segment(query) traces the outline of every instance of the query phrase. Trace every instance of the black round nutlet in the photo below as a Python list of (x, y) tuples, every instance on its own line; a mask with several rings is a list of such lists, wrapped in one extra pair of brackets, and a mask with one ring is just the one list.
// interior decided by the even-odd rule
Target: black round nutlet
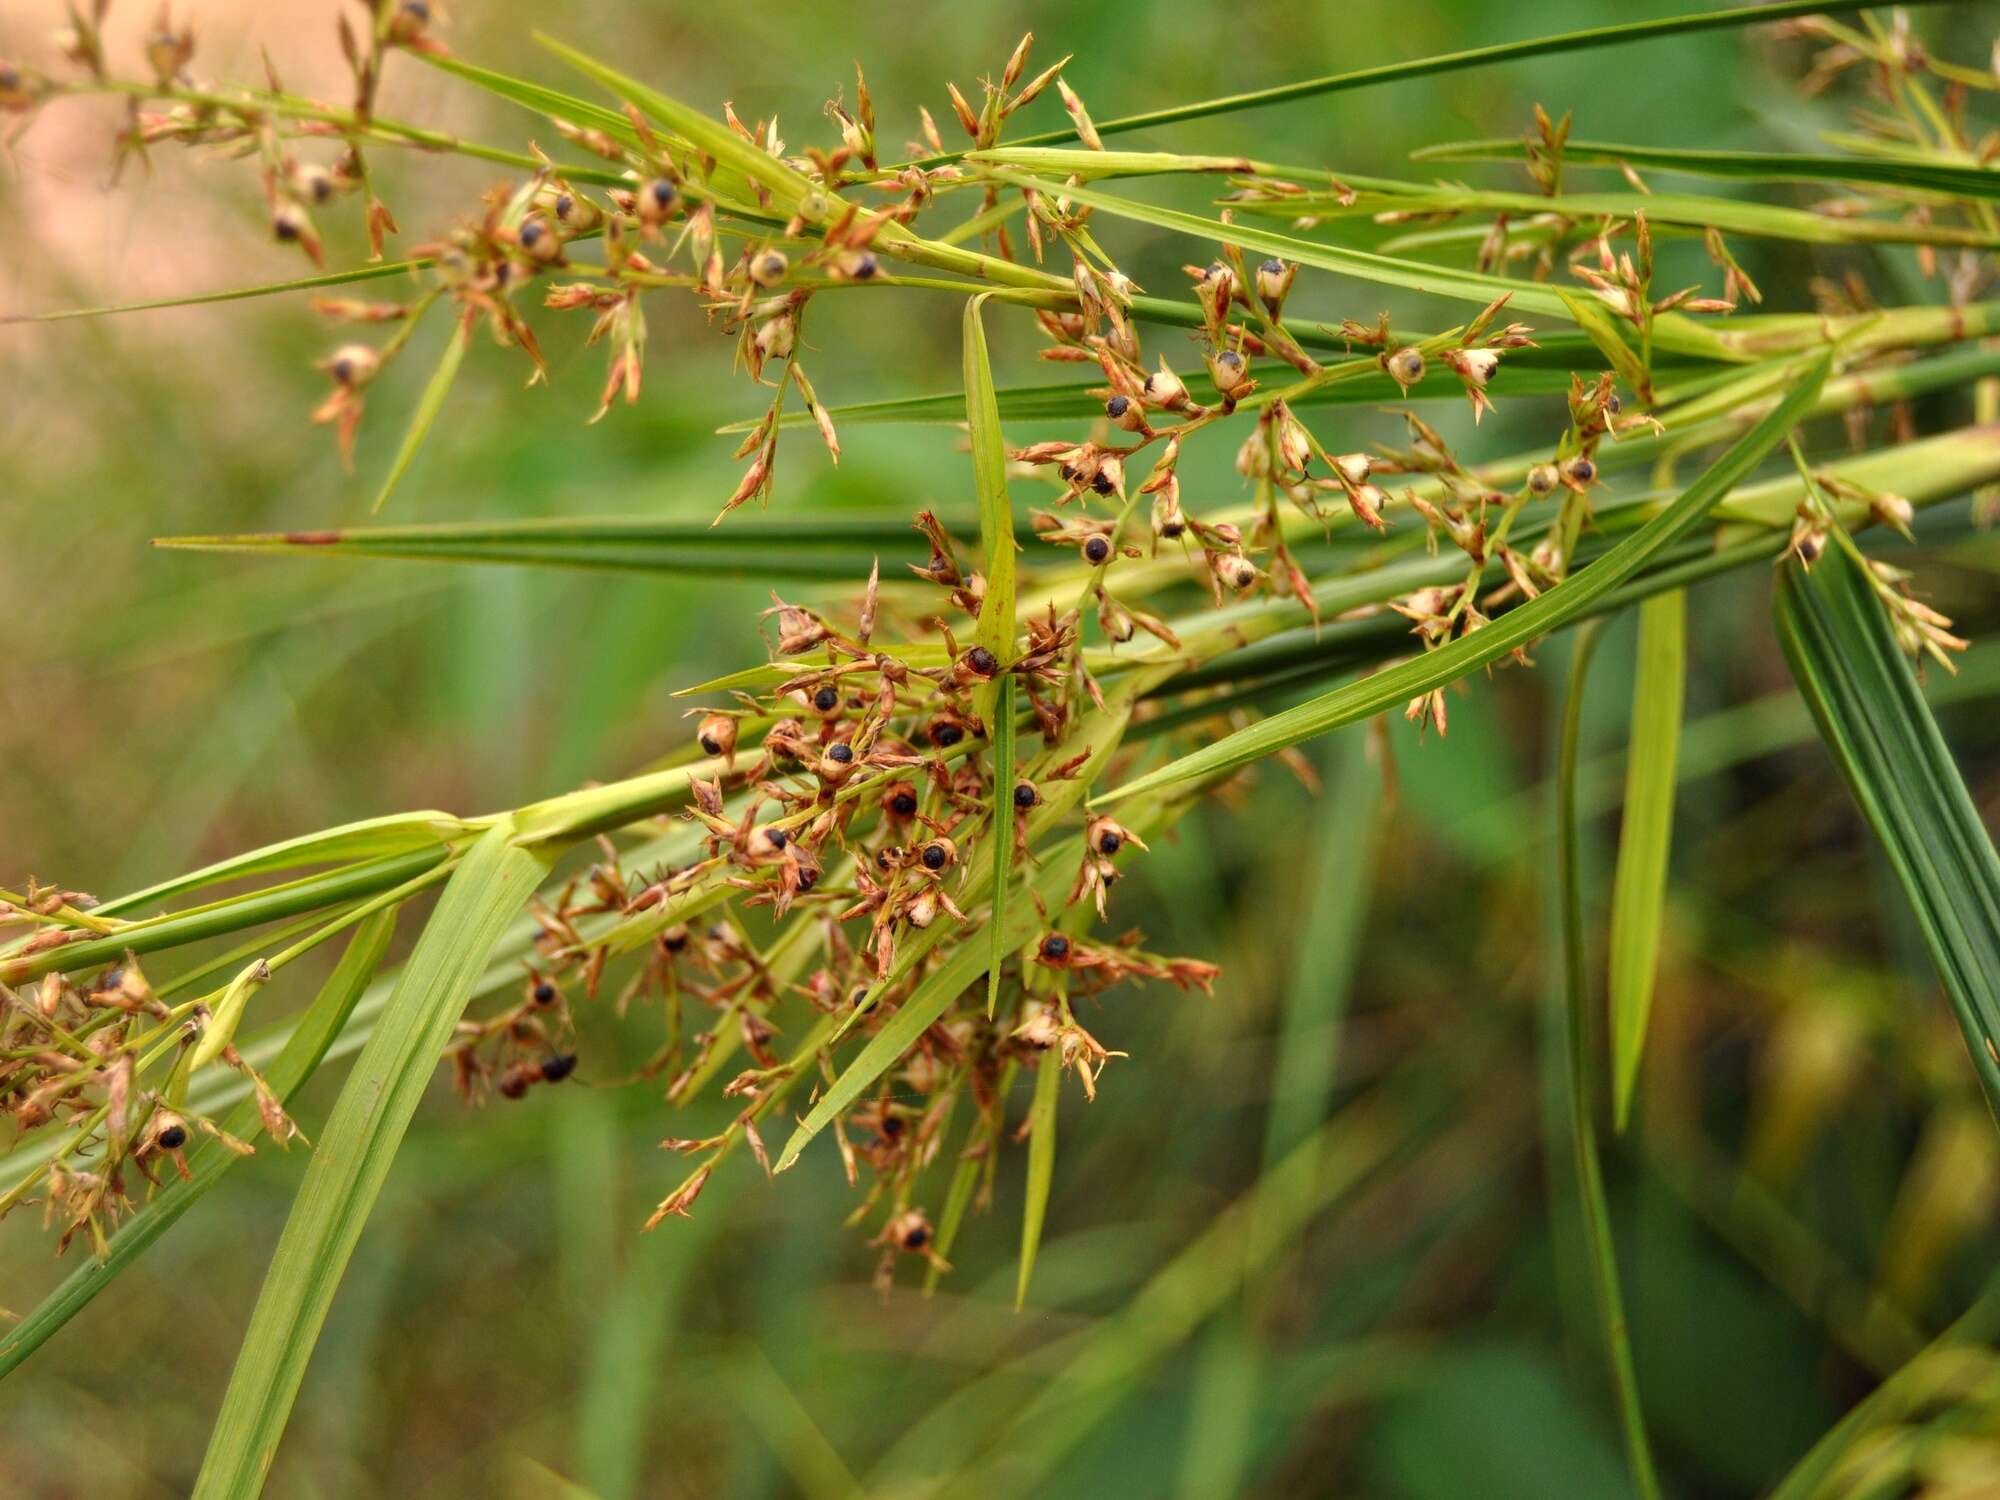
[(907, 790), (896, 794), (890, 801), (890, 810), (898, 816), (907, 817), (914, 815), (918, 806), (916, 797)]
[(1106, 403), (1105, 410), (1108, 416), (1115, 419), (1123, 416), (1130, 406), (1129, 398), (1121, 394), (1112, 396)]
[(816, 691), (812, 700), (815, 708), (822, 713), (830, 712), (839, 704), (839, 694), (837, 689), (831, 685), (824, 685)]
[(961, 742), (964, 736), (964, 731), (957, 723), (948, 721), (934, 726), (931, 733), (932, 741), (939, 747), (949, 748)]
[(1108, 830), (1102, 833), (1098, 841), (1098, 848), (1101, 853), (1108, 856), (1116, 853), (1122, 845), (1122, 838), (1118, 833)]
[(943, 868), (949, 861), (948, 851), (940, 844), (933, 842), (925, 846), (921, 853), (920, 859), (926, 868), (935, 871)]
[(1041, 799), (1036, 788), (1031, 783), (1021, 782), (1014, 787), (1012, 797), (1015, 807), (1021, 809), (1029, 809), (1038, 805)]
[(1111, 551), (1111, 545), (1108, 539), (1102, 536), (1093, 536), (1086, 541), (1082, 551), (1087, 560), (1094, 564), (1101, 564), (1109, 558)]
[(1069, 956), (1070, 946), (1069, 939), (1061, 934), (1049, 934), (1040, 944), (1040, 953), (1045, 959), (1059, 961)]
[(179, 1124), (169, 1126), (160, 1132), (157, 1138), (158, 1145), (165, 1150), (178, 1150), (187, 1143), (188, 1133), (185, 1127)]
[(563, 1081), (573, 1073), (578, 1058), (575, 1053), (551, 1056), (542, 1063), (541, 1070), (544, 1081), (552, 1083)]
[(842, 742), (831, 746), (827, 753), (829, 759), (841, 764), (851, 763), (854, 758), (854, 752), (851, 745)]
[(537, 983), (531, 992), (531, 996), (535, 1004), (542, 1006), (552, 1005), (557, 997), (557, 989), (550, 981), (544, 980)]
[(990, 676), (998, 670), (999, 663), (993, 653), (985, 647), (975, 646), (966, 655), (966, 664), (976, 673), (983, 676)]

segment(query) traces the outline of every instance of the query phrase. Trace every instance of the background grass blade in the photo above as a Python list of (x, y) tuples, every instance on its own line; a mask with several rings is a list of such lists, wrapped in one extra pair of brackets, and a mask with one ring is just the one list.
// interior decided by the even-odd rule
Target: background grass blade
[(1953, 1007), (1989, 1105), (2000, 1110), (2000, 860), (1869, 581), (1842, 547), (1833, 546), (1809, 572), (1789, 563), (1780, 572), (1776, 606), (1778, 635), (1793, 675), (1853, 796), (1881, 844), (1908, 899)]
[(1594, 1095), (1586, 1011), (1589, 989), (1585, 948), (1577, 785), (1584, 688), (1601, 630), (1592, 623), (1578, 637), (1562, 725), (1557, 784), (1557, 860), (1561, 910), (1567, 1123), (1595, 1309), (1634, 1485), (1644, 1500), (1657, 1500), (1660, 1492), (1640, 1403), (1597, 1146)]
[(1036, 1085), (1029, 1116), (1030, 1133), (1020, 1252), (1015, 1299), (1016, 1311), (1024, 1307), (1042, 1235), (1053, 1176), (1056, 1141), (1056, 1124), (1063, 1070), (1057, 1051), (1044, 1052), (1037, 1066)]
[(420, 396), (390, 469), (372, 503), (370, 511), (379, 513), (407, 471), (431, 431), (456, 378), (469, 342), (472, 328), (472, 317), (460, 315), (438, 364)]
[[(1169, 125), (1388, 83), (1531, 58), (1768, 22), (1794, 16), (1860, 9), (1859, 0), (1829, 4), (1806, 0), (1779, 0), (1772, 4), (1714, 10), (1654, 20), (1621, 23), (1470, 49), (1363, 69), (1096, 122), (1099, 136)], [(1075, 129), (1061, 129), (1018, 138), (1012, 144), (1021, 146), (1058, 144), (1080, 138)], [(916, 163), (927, 166), (957, 159), (965, 153), (945, 153)], [(1937, 0), (1917, 0), (1918, 4), (1941, 3)]]
[(1092, 799), (1104, 803), (1191, 778), (1217, 773), (1255, 760), (1443, 686), (1584, 614), (1592, 605), (1694, 526), (1777, 446), (1811, 406), (1832, 364), (1830, 350), (1783, 400), (1672, 503), (1598, 559), (1557, 586), (1470, 635), (1256, 723)]
[[(241, 1158), (212, 1139), (192, 1155), (190, 1182), (171, 1177), (158, 1195), (142, 1206), (111, 1239), (107, 1255), (81, 1266), (13, 1328), (0, 1337), (0, 1379), (25, 1360), (157, 1240)], [(266, 1082), (280, 1101), (286, 1103), (315, 1071), (381, 962), (395, 925), (395, 908), (384, 908), (361, 921), (334, 971), (296, 1024), (280, 1056), (263, 1071)], [(239, 1139), (253, 1140), (261, 1126), (256, 1102), (245, 1101), (223, 1123), (223, 1129)]]
[(1677, 589), (1651, 597), (1639, 607), (1638, 658), (1634, 682), (1624, 808), (1612, 894), (1609, 954), (1609, 1006), (1615, 1128), (1625, 1129), (1643, 1048), (1655, 985), (1671, 841), (1684, 694), (1686, 639), (1686, 595)]
[(405, 1132), (437, 1065), (439, 1055), (491, 951), (546, 871), (545, 861), (513, 844), (513, 823), (503, 818), (481, 837), (451, 878), (385, 1010), (335, 1104), (280, 1238), (230, 1380), (194, 1491), (197, 1500), (249, 1500), (261, 1491), (332, 1298)]

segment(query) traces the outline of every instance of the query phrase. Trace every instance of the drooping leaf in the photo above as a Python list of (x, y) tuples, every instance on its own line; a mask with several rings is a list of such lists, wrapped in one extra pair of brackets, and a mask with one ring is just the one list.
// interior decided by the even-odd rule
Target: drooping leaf
[(1563, 960), (1562, 1003), (1567, 1065), (1563, 1072), (1563, 1117), (1577, 1189), (1598, 1328), (1635, 1488), (1645, 1500), (1658, 1500), (1660, 1491), (1639, 1396), (1597, 1144), (1596, 1101), (1586, 1008), (1589, 998), (1577, 808), (1577, 775), (1585, 682), (1600, 634), (1595, 624), (1580, 634), (1572, 664), (1562, 727), (1557, 780), (1557, 857)]
[(1686, 594), (1678, 589), (1656, 595), (1639, 606), (1638, 661), (1634, 682), (1624, 808), (1613, 884), (1609, 952), (1609, 1005), (1615, 1127), (1622, 1132), (1627, 1123), (1654, 994), (1671, 842), (1684, 691), (1686, 644)]
[(1101, 804), (1188, 779), (1229, 770), (1442, 687), (1578, 617), (1695, 526), (1779, 444), (1812, 405), (1831, 365), (1831, 350), (1797, 386), (1675, 500), (1599, 558), (1554, 587), (1471, 634), (1235, 732), (1093, 799)]
[(515, 845), (512, 821), (502, 818), (475, 843), (453, 875), (406, 966), (390, 1001), (335, 1103), (278, 1243), (242, 1345), (193, 1492), (196, 1500), (251, 1500), (261, 1492), (334, 1293), (453, 1027), (495, 944), (547, 870), (546, 860)]
[[(207, 1140), (190, 1156), (191, 1181), (170, 1177), (161, 1192), (146, 1202), (111, 1236), (106, 1254), (78, 1268), (18, 1324), (0, 1333), (0, 1379), (10, 1373), (135, 1261), (219, 1180), (241, 1157), (215, 1140)], [(381, 961), (394, 928), (396, 911), (386, 907), (361, 921), (340, 960), (311, 1005), (297, 1020), (281, 1053), (263, 1071), (263, 1078), (281, 1104), (288, 1103), (299, 1087), (311, 1077), (348, 1018)], [(224, 1131), (239, 1139), (254, 1139), (261, 1125), (255, 1100), (243, 1102), (222, 1124)]]
[(1037, 1065), (1036, 1084), (1029, 1115), (1029, 1148), (1015, 1305), (1018, 1310), (1024, 1307), (1045, 1222), (1055, 1160), (1057, 1115), (1063, 1069), (1058, 1054), (1052, 1051), (1043, 1054)]
[(1989, 1106), (2000, 1109), (2000, 860), (1870, 582), (1841, 546), (1831, 546), (1809, 571), (1788, 562), (1780, 572), (1775, 611), (1779, 638), (1793, 675), (1833, 758), (1904, 890), (1956, 1016)]

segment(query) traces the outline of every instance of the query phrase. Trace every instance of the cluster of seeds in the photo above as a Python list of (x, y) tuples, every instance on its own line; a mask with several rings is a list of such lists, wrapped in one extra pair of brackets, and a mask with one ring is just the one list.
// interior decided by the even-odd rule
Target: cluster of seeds
[[(835, 1083), (835, 1044), (934, 1014), (831, 1123), (889, 1273), (900, 1255), (940, 1262), (950, 1238), (924, 1205), (961, 1101), (977, 1113), (958, 1158), (991, 1175), (1011, 1090), (1038, 1067), (1072, 1068), (1090, 1094), (1113, 1053), (1082, 1024), (1081, 1003), (1131, 979), (1208, 990), (1214, 965), (1148, 951), (1139, 932), (1100, 935), (1114, 884), (1190, 799), (1135, 799), (1121, 821), (1089, 809), (1089, 787), (1132, 753), (1120, 734), (1152, 713), (1134, 657), (1167, 672), (1228, 654), (1243, 638), (1151, 612), (1141, 601), (1183, 583), (1219, 604), (1262, 598), (1316, 627), (1321, 604), (1298, 547), (1343, 525), (1386, 534), (1393, 516), (1415, 517), (1428, 550), (1463, 555), (1464, 576), (1375, 604), (1409, 620), (1412, 652), (1440, 649), (1567, 578), (1590, 527), (1604, 444), (1659, 430), (1648, 350), (1661, 317), (1729, 310), (1758, 291), (1712, 228), (1703, 237), (1724, 295), (1656, 291), (1649, 222), (1540, 215), (1527, 235), (1498, 214), (1479, 252), (1480, 269), (1566, 270), (1613, 324), (1611, 371), (1571, 378), (1560, 429), (1510, 489), (1495, 486), (1412, 411), (1403, 447), (1326, 443), (1301, 414), (1324, 386), (1370, 380), (1386, 399), (1458, 389), (1481, 419), (1508, 357), (1537, 343), (1500, 296), (1464, 324), (1427, 336), (1353, 318), (1332, 326), (1288, 315), (1301, 267), (1224, 241), (1164, 311), (1103, 250), (1081, 169), (1051, 183), (993, 158), (1008, 120), (1053, 88), (1087, 153), (1103, 145), (1061, 62), (1030, 77), (1025, 37), (976, 105), (952, 86), (949, 103), (973, 150), (952, 154), (926, 110), (905, 163), (882, 163), (873, 94), (857, 68), (853, 103), (827, 106), (837, 141), (788, 152), (774, 119), (713, 121), (654, 98), (553, 123), (577, 162), (479, 147), (516, 171), (448, 232), (415, 248), (419, 292), (408, 302), (321, 297), (318, 311), (346, 326), (396, 325), (379, 344), (351, 334), (320, 362), (331, 388), (314, 414), (351, 453), (370, 388), (434, 307), (528, 361), (531, 384), (548, 376), (526, 303), (585, 315), (609, 357), (596, 417), (641, 397), (648, 342), (644, 299), (661, 290), (692, 296), (769, 402), (737, 450), (744, 467), (721, 512), (771, 497), (792, 393), (836, 463), (840, 437), (801, 360), (807, 311), (820, 296), (939, 285), (1029, 309), (1047, 362), (1089, 369), (1090, 432), (1008, 449), (1009, 477), (1042, 488), (1027, 517), (1058, 588), (989, 587), (997, 553), (974, 559), (938, 513), (914, 515), (926, 560), (831, 604), (776, 598), (765, 615), (771, 660), (696, 714), (681, 859), (627, 871), (624, 846), (600, 834), (601, 860), (534, 907), (539, 937), (518, 999), (460, 1023), (449, 1058), (462, 1093), (518, 1100), (579, 1071), (573, 1000), (600, 1002), (613, 964), (637, 955), (614, 1003), (658, 1005), (665, 1038), (642, 1072), (678, 1104), (713, 1082), (740, 1110), (719, 1134), (665, 1143), (700, 1160), (652, 1219), (684, 1213), (737, 1142), (765, 1160), (761, 1130), (785, 1100)], [(228, 1042), (256, 976), (171, 1006), (122, 958), (85, 981), (51, 972), (33, 990), (0, 986), (0, 1104), (22, 1128), (72, 1131), (50, 1168), (0, 1199), (3, 1212), (38, 1183), (65, 1240), (82, 1229), (97, 1243), (127, 1205), (124, 1167), (150, 1178), (200, 1131), (247, 1150), (185, 1104), (188, 1073), (213, 1058), (245, 1073), (274, 1138), (296, 1134), (276, 1097)], [(346, 108), (194, 80), (195, 36), (162, 11), (136, 81), (112, 75), (97, 0), (61, 44), (78, 82), (0, 61), (0, 106), (21, 123), (64, 92), (115, 91), (131, 100), (120, 159), (172, 142), (256, 159), (273, 237), (322, 262), (321, 218), (353, 199), (376, 258), (399, 225), (370, 178), (371, 152), (464, 144), (376, 112), (383, 67), (397, 52), (448, 58), (423, 0), (365, 0), (337, 33), (355, 88)], [(18, 967), (67, 942), (115, 936), (78, 893), (32, 888), (0, 914), (36, 929), (3, 956)], [(1183, 452), (1230, 429), (1248, 504), (1203, 503), (1182, 489)], [(1876, 566), (1874, 576), (1910, 646), (1948, 662), (1949, 622), (1909, 597), (1902, 574)], [(1309, 188), (1274, 169), (1232, 161), (1224, 217), (1304, 200)], [(1569, 126), (1538, 111), (1526, 158), (1541, 190), (1557, 195)], [(1827, 506), (1860, 493), (1823, 474), (1792, 541), (1801, 557), (1825, 546)], [(1032, 920), (958, 984), (960, 955), (989, 945), (1007, 894)], [(1441, 689), (1408, 703), (1410, 719), (1446, 728)], [(921, 232), (942, 205), (979, 206), (939, 239)], [(1906, 528), (1909, 501), (1869, 491), (1871, 514)], [(1149, 347), (1141, 330), (1160, 322), (1179, 343)], [(1535, 506), (1532, 546), (1513, 540)]]

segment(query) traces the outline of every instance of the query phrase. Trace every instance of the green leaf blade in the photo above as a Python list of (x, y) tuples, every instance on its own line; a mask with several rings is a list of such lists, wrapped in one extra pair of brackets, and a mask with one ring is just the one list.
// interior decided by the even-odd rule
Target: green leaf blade
[(252, 1500), (261, 1492), (333, 1295), (453, 1027), (494, 946), (546, 871), (546, 861), (514, 845), (512, 823), (502, 818), (475, 844), (456, 871), (400, 977), (396, 990), (339, 1096), (280, 1238), (230, 1380), (194, 1491), (196, 1500)]
[(1612, 892), (1609, 985), (1614, 1125), (1621, 1133), (1627, 1124), (1654, 994), (1671, 845), (1679, 743), (1683, 714), (1686, 647), (1686, 591), (1677, 589), (1648, 598), (1639, 608), (1639, 653), (1633, 693), (1624, 811)]
[(1024, 1307), (1046, 1219), (1055, 1159), (1057, 1114), (1063, 1070), (1058, 1055), (1053, 1051), (1043, 1054), (1037, 1065), (1036, 1085), (1029, 1117), (1029, 1151), (1015, 1307), (1017, 1311)]
[(422, 391), (390, 469), (372, 503), (371, 512), (379, 512), (408, 470), (432, 429), (455, 380), (469, 343), (472, 326), (472, 316), (460, 315), (438, 365)]
[(1833, 546), (1809, 572), (1788, 563), (1780, 574), (1775, 611), (1779, 637), (1795, 680), (1852, 795), (1884, 850), (1909, 902), (1958, 1021), (1989, 1107), (2000, 1113), (2000, 859), (1870, 584), (1842, 546)]

